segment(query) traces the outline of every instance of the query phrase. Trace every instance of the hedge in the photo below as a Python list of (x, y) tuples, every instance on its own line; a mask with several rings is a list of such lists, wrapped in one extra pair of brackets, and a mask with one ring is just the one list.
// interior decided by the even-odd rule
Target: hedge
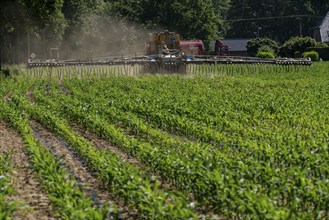
[(274, 52), (265, 52), (259, 51), (256, 56), (257, 57), (261, 58), (265, 58), (274, 59), (275, 57), (273, 53)]
[(304, 58), (309, 58), (313, 61), (317, 61), (319, 60), (319, 56), (318, 52), (314, 51), (307, 51), (309, 52), (304, 52), (303, 55)]
[(319, 56), (322, 60), (327, 61), (329, 60), (329, 48), (312, 47), (307, 47), (305, 51), (314, 51), (318, 52)]
[(279, 46), (278, 45), (274, 40), (267, 38), (257, 38), (249, 41), (248, 42), (246, 46), (247, 47), (247, 51), (249, 55), (249, 56), (253, 56), (253, 57), (257, 55), (258, 51), (258, 49), (264, 46), (268, 46), (269, 47), (273, 50), (275, 56), (277, 54), (279, 50)]
[(280, 48), (280, 56), (285, 57), (294, 57), (296, 51), (299, 51), (301, 54), (304, 53), (306, 48), (309, 47), (315, 47), (316, 45), (316, 41), (310, 37), (303, 37), (295, 36), (297, 37), (293, 37), (284, 42), (284, 43)]

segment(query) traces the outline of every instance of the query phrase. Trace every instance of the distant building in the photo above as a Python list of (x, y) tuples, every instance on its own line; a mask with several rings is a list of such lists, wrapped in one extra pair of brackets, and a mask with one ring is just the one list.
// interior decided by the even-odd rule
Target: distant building
[(329, 11), (324, 18), (322, 19), (324, 20), (319, 21), (314, 30), (314, 39), (318, 42), (325, 42), (329, 43)]
[[(247, 43), (252, 39), (221, 39), (222, 42), (228, 45), (228, 55), (231, 56), (248, 56), (247, 49)], [(215, 44), (215, 40), (214, 42), (211, 42), (210, 47)]]

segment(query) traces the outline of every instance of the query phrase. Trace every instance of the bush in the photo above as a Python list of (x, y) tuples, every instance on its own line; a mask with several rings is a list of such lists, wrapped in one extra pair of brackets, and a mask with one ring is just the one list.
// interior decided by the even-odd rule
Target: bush
[(309, 37), (292, 37), (283, 44), (280, 48), (280, 55), (283, 56), (290, 57), (294, 57), (295, 52), (298, 51), (302, 54), (303, 53), (305, 52), (306, 48), (310, 47), (314, 47), (316, 45), (316, 41), (313, 38)]
[(263, 52), (259, 51), (256, 56), (260, 58), (267, 58), (274, 59), (275, 57), (273, 53), (271, 52)]
[(316, 43), (315, 47), (320, 48), (328, 48), (329, 47), (328, 44), (321, 42), (316, 42)]
[[(247, 46), (247, 51), (250, 57), (251, 56), (256, 56), (258, 52), (259, 48), (266, 46), (272, 49), (272, 52), (275, 56), (279, 50), (278, 44), (274, 41), (268, 38), (255, 38), (257, 39), (253, 39), (248, 42), (246, 48)], [(270, 52), (268, 51), (260, 51), (263, 52)]]
[(301, 58), (301, 52), (299, 51), (295, 51), (294, 54), (294, 58)]
[(267, 45), (262, 45), (264, 46), (259, 47), (257, 52), (270, 52), (274, 54), (275, 53), (274, 49)]
[(311, 58), (312, 61), (318, 61), (319, 59), (319, 54), (315, 51), (311, 51), (303, 53), (303, 57), (306, 58)]
[(305, 50), (307, 51), (314, 51), (318, 52), (320, 58), (325, 61), (329, 61), (329, 47), (310, 47)]

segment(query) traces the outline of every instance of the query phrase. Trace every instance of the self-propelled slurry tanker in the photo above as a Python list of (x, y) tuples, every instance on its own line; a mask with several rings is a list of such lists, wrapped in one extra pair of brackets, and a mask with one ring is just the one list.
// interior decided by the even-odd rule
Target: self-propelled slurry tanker
[[(116, 66), (121, 65), (137, 66), (141, 72), (152, 73), (186, 73), (187, 69), (195, 71), (200, 66), (211, 65), (209, 66), (216, 67), (217, 65), (234, 64), (255, 64), (259, 65), (263, 64), (274, 65), (288, 65), (292, 66), (309, 65), (313, 63), (308, 59), (270, 59), (251, 57), (245, 57), (227, 56), (226, 53), (212, 53), (212, 55), (206, 55), (203, 53), (186, 52), (187, 45), (199, 47), (199, 44), (189, 43), (185, 41), (181, 41), (179, 34), (165, 30), (166, 31), (149, 33), (145, 49), (145, 55), (139, 56), (128, 56), (122, 55), (118, 57), (103, 58), (99, 59), (95, 58), (87, 61), (75, 60), (59, 60), (53, 59), (49, 60), (29, 59), (28, 63), (28, 67), (32, 68), (37, 67), (77, 66), (112, 65)], [(193, 66), (193, 68), (189, 68), (189, 66)]]

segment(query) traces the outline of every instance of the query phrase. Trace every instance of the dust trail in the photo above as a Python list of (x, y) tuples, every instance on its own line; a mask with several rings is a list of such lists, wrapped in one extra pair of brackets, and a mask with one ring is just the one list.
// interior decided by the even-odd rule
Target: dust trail
[(145, 46), (147, 42), (149, 33), (151, 32), (164, 30), (161, 27), (157, 30), (146, 29), (140, 24), (123, 21), (113, 17), (104, 15), (100, 16), (91, 15), (87, 25), (82, 31), (80, 27), (69, 31), (71, 32), (66, 34), (59, 52), (62, 59), (77, 59), (86, 60), (110, 57), (117, 57), (128, 56), (132, 57), (146, 54), (145, 53)]

